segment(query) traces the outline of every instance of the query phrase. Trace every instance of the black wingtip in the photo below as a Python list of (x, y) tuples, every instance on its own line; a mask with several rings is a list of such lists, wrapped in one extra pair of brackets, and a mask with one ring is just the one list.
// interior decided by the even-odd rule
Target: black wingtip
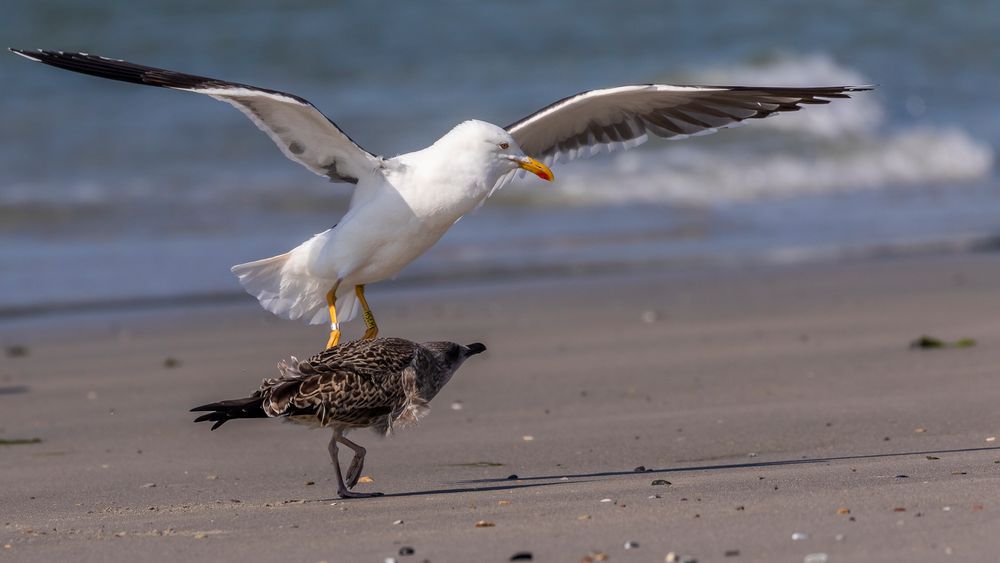
[(468, 348), (470, 356), (484, 352), (487, 349), (485, 345), (481, 343), (473, 343), (466, 346)]
[(34, 51), (30, 51), (11, 47), (7, 47), (9, 51), (15, 54), (36, 62), (41, 60), (32, 53), (36, 52), (41, 53), (43, 52), (40, 50)]

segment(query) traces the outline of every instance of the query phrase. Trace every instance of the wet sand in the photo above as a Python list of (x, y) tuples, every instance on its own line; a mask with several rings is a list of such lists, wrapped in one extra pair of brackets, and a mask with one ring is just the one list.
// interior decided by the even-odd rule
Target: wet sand
[[(661, 561), (671, 551), (704, 561), (797, 561), (827, 553), (827, 561), (986, 561), (1000, 549), (1000, 255), (982, 254), (801, 267), (518, 281), (471, 288), (369, 289), (384, 335), (487, 343), (488, 352), (469, 361), (435, 401), (421, 425), (384, 440), (366, 431), (350, 435), (369, 449), (366, 473), (376, 481), (359, 490), (382, 490), (384, 498), (340, 501), (325, 449), (329, 433), (263, 420), (231, 422), (215, 432), (192, 422), (191, 406), (248, 393), (282, 356), (313, 354), (325, 340), (323, 329), (275, 319), (250, 304), (10, 322), (0, 326), (0, 340), (9, 352), (0, 363), (0, 490), (2, 558), (13, 561), (256, 560), (319, 561), (507, 561), (517, 552), (532, 552), (535, 561), (577, 561), (603, 553), (612, 561)], [(912, 351), (907, 344), (924, 333), (948, 340), (975, 338), (976, 347)]]

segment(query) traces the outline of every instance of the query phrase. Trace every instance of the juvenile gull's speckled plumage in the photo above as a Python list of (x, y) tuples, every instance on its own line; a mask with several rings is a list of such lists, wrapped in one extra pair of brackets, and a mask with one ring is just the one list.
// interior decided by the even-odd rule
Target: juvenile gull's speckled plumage
[[(311, 426), (333, 428), (329, 449), (338, 482), (338, 494), (342, 497), (373, 496), (349, 491), (357, 482), (364, 464), (365, 449), (344, 437), (345, 432), (354, 428), (372, 427), (385, 435), (397, 427), (413, 422), (428, 411), (428, 402), (438, 393), (467, 358), (486, 350), (484, 345), (476, 343), (465, 346), (451, 342), (429, 342), (420, 344), (400, 338), (380, 338), (373, 340), (359, 340), (328, 349), (301, 362), (292, 357), (290, 362), (279, 362), (279, 377), (265, 380), (250, 397), (219, 402), (196, 407), (191, 411), (212, 411), (197, 418), (195, 422), (214, 421), (213, 430), (233, 418), (282, 418), (288, 421)], [(355, 454), (344, 480), (337, 457), (338, 442), (354, 450)]]

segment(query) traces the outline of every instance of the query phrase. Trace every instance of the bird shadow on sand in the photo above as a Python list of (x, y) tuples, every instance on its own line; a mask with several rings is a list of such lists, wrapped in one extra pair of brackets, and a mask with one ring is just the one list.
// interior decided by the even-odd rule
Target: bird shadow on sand
[[(705, 465), (655, 469), (646, 469), (642, 471), (629, 470), (597, 472), (573, 474), (556, 474), (552, 475), (519, 477), (517, 481), (547, 481), (557, 479), (584, 479), (593, 480), (612, 477), (662, 474), (688, 472), (759, 468), (826, 463), (838, 461), (874, 459), (939, 454), (996, 451), (1000, 450), (1000, 446), (971, 448), (947, 449), (838, 456), (785, 460)], [(508, 480), (504, 478), (481, 479), (458, 481), (453, 484), (477, 484), (498, 483)]]
[[(303, 501), (307, 503), (314, 502), (339, 502), (353, 500), (370, 500), (374, 498), (388, 498), (418, 496), (439, 495), (463, 493), (480, 493), (542, 487), (569, 484), (569, 481), (563, 481), (540, 483), (523, 483), (519, 480), (505, 479), (494, 480), (497, 482), (507, 482), (505, 485), (462, 487), (413, 491), (393, 493), (386, 493), (380, 496), (363, 499), (343, 499), (339, 497), (324, 499), (315, 499)], [(575, 483), (584, 483), (597, 480), (595, 479), (585, 479), (571, 482)], [(495, 482), (492, 480), (483, 480), (489, 482)], [(540, 480), (545, 478), (533, 478)]]

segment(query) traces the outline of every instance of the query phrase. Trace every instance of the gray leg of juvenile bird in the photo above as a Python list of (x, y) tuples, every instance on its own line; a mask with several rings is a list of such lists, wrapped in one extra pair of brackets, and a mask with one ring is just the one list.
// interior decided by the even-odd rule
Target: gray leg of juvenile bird
[(342, 435), (340, 435), (338, 441), (354, 451), (354, 456), (348, 469), (346, 475), (346, 482), (348, 487), (354, 487), (357, 483), (363, 469), (366, 452), (365, 448), (351, 441)]
[(335, 471), (338, 484), (338, 495), (342, 498), (364, 498), (368, 497), (381, 496), (383, 493), (363, 493), (350, 491), (346, 485), (339, 464), (337, 442), (341, 437), (338, 431), (334, 431), (334, 434), (329, 444), (328, 448)]

